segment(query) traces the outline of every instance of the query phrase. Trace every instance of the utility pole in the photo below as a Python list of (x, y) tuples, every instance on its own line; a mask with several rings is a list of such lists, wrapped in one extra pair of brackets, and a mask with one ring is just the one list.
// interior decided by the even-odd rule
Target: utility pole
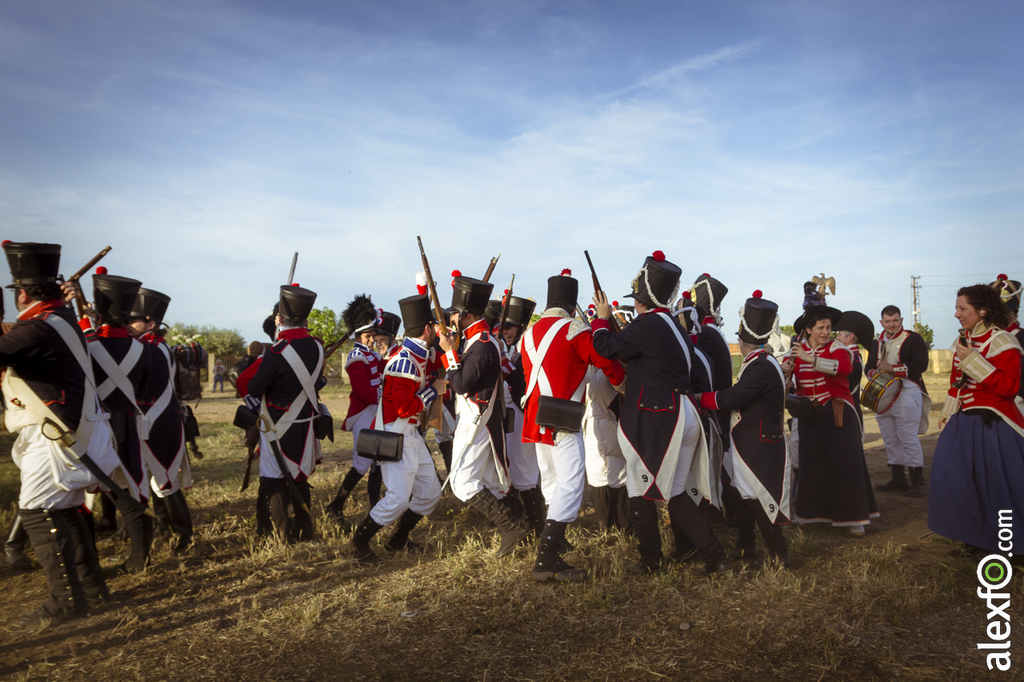
[(911, 276), (912, 281), (913, 303), (913, 309), (912, 309), (914, 325), (915, 330), (920, 322), (920, 305), (919, 292), (921, 285), (919, 284), (920, 276)]

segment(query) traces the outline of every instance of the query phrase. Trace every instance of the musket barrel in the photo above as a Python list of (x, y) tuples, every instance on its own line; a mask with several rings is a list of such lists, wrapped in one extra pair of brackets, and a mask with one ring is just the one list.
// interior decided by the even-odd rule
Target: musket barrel
[(68, 281), (78, 281), (83, 276), (104, 257), (111, 251), (112, 247), (108, 245), (103, 249), (85, 265), (68, 279)]

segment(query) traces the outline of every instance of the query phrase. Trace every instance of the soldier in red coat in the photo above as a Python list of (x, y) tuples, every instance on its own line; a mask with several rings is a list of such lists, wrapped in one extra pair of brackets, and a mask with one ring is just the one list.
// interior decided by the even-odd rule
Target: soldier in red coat
[[(382, 321), (383, 311), (374, 307), (369, 297), (364, 295), (357, 295), (348, 305), (342, 315), (343, 322), (355, 340), (353, 348), (346, 359), (345, 368), (351, 388), (348, 413), (342, 427), (353, 434), (353, 443), (358, 442), (359, 433), (373, 421), (378, 403), (384, 360), (373, 348), (378, 326)], [(373, 461), (353, 451), (352, 466), (346, 475), (333, 501), (326, 506), (326, 511), (344, 524), (344, 505), (359, 481), (373, 466)], [(374, 505), (379, 500), (380, 488), (380, 475), (378, 471), (375, 484), (370, 486), (370, 506)], [(372, 473), (369, 483), (374, 484), (374, 477)]]
[(441, 488), (430, 452), (418, 427), (421, 414), (436, 400), (442, 399), (448, 384), (442, 379), (431, 380), (431, 374), (439, 368), (439, 362), (431, 346), (437, 337), (428, 296), (416, 295), (399, 301), (407, 336), (400, 349), (389, 358), (384, 371), (382, 395), (379, 405), (375, 405), (372, 429), (401, 433), (403, 437), (402, 455), (400, 461), (379, 463), (387, 493), (373, 507), (353, 534), (352, 545), (360, 563), (375, 564), (381, 561), (369, 546), (370, 540), (384, 527), (397, 521), (395, 532), (385, 545), (388, 551), (421, 551), (421, 546), (409, 539), (409, 533), (423, 517), (431, 514), (440, 498)]
[[(577, 581), (586, 578), (587, 571), (572, 567), (562, 559), (560, 551), (565, 545), (565, 527), (577, 517), (585, 482), (585, 451), (581, 431), (587, 370), (592, 365), (600, 368), (617, 390), (624, 385), (625, 375), (621, 365), (596, 353), (592, 344), (591, 329), (586, 323), (574, 317), (578, 295), (578, 282), (568, 269), (548, 279), (547, 307), (540, 318), (526, 333), (519, 344), (526, 381), (523, 442), (535, 444), (545, 498), (548, 503), (547, 519), (539, 545), (533, 576), (538, 581)], [(557, 415), (571, 413), (570, 419), (559, 419)]]

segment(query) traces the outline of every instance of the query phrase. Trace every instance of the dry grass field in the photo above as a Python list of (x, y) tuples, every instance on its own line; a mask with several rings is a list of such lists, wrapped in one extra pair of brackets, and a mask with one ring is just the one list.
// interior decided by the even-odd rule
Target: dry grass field
[[(181, 559), (158, 546), (153, 567), (143, 575), (110, 577), (114, 602), (95, 608), (87, 618), (45, 629), (18, 627), (17, 619), (44, 598), (42, 574), (0, 572), (0, 677), (22, 680), (347, 680), (884, 679), (977, 679), (991, 676), (975, 643), (983, 641), (987, 609), (976, 596), (976, 562), (949, 556), (950, 542), (926, 534), (927, 501), (879, 493), (882, 516), (859, 541), (826, 527), (786, 528), (795, 568), (772, 567), (707, 578), (691, 565), (652, 578), (627, 575), (622, 567), (636, 556), (630, 541), (620, 534), (599, 532), (588, 509), (570, 529), (571, 562), (592, 570), (592, 580), (574, 585), (535, 584), (530, 577), (534, 547), (526, 546), (504, 561), (494, 558), (495, 532), (449, 495), (412, 536), (429, 547), (424, 556), (398, 554), (376, 569), (358, 566), (338, 525), (320, 515), (348, 468), (352, 442), (347, 433), (326, 447), (325, 463), (313, 479), (318, 540), (293, 546), (254, 539), (254, 487), (239, 493), (244, 466), (241, 433), (229, 425), (236, 401), (220, 396), (199, 403), (204, 459), (192, 465), (197, 485), (187, 494), (197, 525), (197, 547)], [(0, 524), (11, 520), (18, 489), (17, 469), (6, 455), (0, 462)], [(868, 419), (868, 462), (874, 481), (886, 480), (885, 453), (872, 419)], [(103, 567), (112, 568), (126, 553), (124, 542), (105, 538), (99, 545)], [(366, 512), (365, 487), (361, 484), (349, 505), (355, 520)], [(728, 550), (735, 541), (735, 531), (716, 519), (713, 525)], [(1020, 578), (1012, 582), (1012, 613), (1017, 614), (1024, 595)], [(345, 400), (339, 392), (325, 396), (334, 414), (345, 414)], [(929, 462), (936, 440), (932, 434), (924, 439)], [(0, 446), (8, 449), (12, 437), (3, 433)]]

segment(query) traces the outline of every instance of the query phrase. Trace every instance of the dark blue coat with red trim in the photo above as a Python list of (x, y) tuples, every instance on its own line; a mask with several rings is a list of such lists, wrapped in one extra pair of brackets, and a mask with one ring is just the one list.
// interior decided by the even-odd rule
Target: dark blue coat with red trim
[[(638, 316), (618, 333), (610, 333), (606, 319), (594, 320), (592, 342), (595, 351), (603, 357), (627, 362), (625, 393), (619, 424), (622, 431), (651, 472), (659, 470), (676, 425), (684, 396), (691, 393), (691, 362), (697, 362), (688, 332), (673, 316), (668, 318), (678, 333), (678, 337), (658, 313), (667, 313), (666, 309), (655, 309)], [(682, 337), (686, 350), (679, 344)]]

